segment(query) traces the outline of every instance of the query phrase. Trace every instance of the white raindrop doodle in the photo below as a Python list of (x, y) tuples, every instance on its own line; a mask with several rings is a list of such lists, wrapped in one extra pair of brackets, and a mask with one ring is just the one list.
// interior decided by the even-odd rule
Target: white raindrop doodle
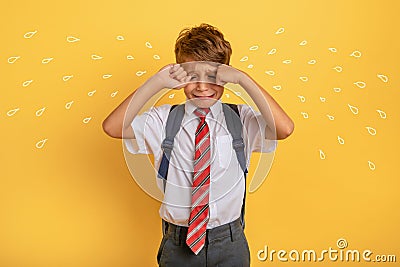
[(381, 79), (383, 82), (387, 83), (388, 81), (388, 77), (385, 75), (381, 74), (377, 74), (377, 77)]
[(376, 166), (373, 162), (369, 161), (368, 160), (368, 165), (371, 170), (375, 170)]
[(16, 112), (20, 110), (20, 108), (16, 108), (11, 110), (10, 109), (7, 113), (6, 112), (7, 116), (11, 117), (11, 116), (15, 115)]
[(359, 111), (358, 108), (349, 104), (348, 105), (348, 106), (353, 114), (357, 115)]
[(89, 123), (89, 121), (93, 118), (89, 117), (87, 117), (83, 119), (83, 123), (85, 123), (85, 124)]
[(351, 57), (360, 58), (362, 54), (361, 53), (360, 51), (356, 50), (354, 51), (350, 54)]
[(36, 148), (40, 149), (43, 148), (43, 147), (47, 141), (48, 139), (47, 138), (39, 141), (35, 144)]
[(339, 136), (337, 136), (337, 137), (339, 144), (343, 145), (345, 143), (343, 138)]
[(47, 64), (51, 62), (54, 58), (45, 58), (44, 59), (43, 58), (41, 62), (43, 63), (41, 64)]
[(277, 49), (276, 48), (272, 48), (268, 53), (268, 55), (272, 55), (276, 53), (277, 51)]
[(65, 108), (69, 110), (74, 102), (75, 101), (69, 101), (71, 102), (67, 102), (65, 105)]
[(73, 79), (73, 75), (66, 75), (62, 77), (62, 80), (65, 82), (71, 79), (72, 77)]
[(24, 38), (29, 39), (33, 37), (38, 31), (36, 30), (34, 31), (28, 32), (24, 34)]
[(300, 95), (298, 95), (298, 96), (300, 100), (300, 101), (304, 103), (306, 100), (304, 96)]
[(95, 90), (88, 92), (88, 96), (90, 96), (90, 97), (94, 95), (96, 92), (96, 90)]
[(301, 46), (305, 46), (307, 43), (307, 41), (305, 40), (302, 41), (298, 44)]
[(361, 89), (366, 87), (366, 83), (362, 81), (358, 81), (353, 83), (358, 87), (361, 88)]
[(34, 80), (26, 80), (28, 81), (24, 81), (22, 85), (24, 87), (26, 87), (30, 85), (33, 81)]
[(333, 69), (340, 73), (341, 72), (343, 71), (343, 68), (340, 66), (335, 66)]
[(40, 117), (44, 112), (46, 108), (47, 107), (44, 107), (36, 111), (36, 113), (35, 113), (37, 117)]
[(138, 71), (137, 70), (136, 75), (139, 77), (145, 74), (147, 72), (145, 71)]
[(303, 117), (303, 118), (308, 119), (309, 117), (308, 113), (306, 112), (301, 112), (301, 113)]
[(376, 110), (379, 114), (382, 119), (386, 119), (387, 116), (385, 112), (381, 110)]
[(80, 39), (73, 36), (67, 36), (66, 40), (68, 40), (66, 41), (72, 43), (80, 41)]
[(267, 70), (269, 71), (265, 71), (265, 73), (271, 76), (274, 76), (275, 74), (276, 73), (272, 70)]
[(367, 126), (366, 128), (370, 135), (375, 136), (376, 134), (376, 129), (375, 129), (372, 127)]
[(99, 60), (103, 59), (103, 57), (95, 54), (92, 54), (91, 57), (91, 59), (95, 60)]
[(11, 56), (13, 57), (9, 57), (7, 61), (8, 61), (8, 63), (12, 64), (16, 62), (16, 61), (22, 57), (19, 56)]
[(319, 153), (320, 159), (324, 160), (326, 157), (325, 153), (320, 149), (319, 148)]
[(146, 42), (145, 45), (147, 47), (151, 49), (152, 47), (151, 43), (150, 42)]

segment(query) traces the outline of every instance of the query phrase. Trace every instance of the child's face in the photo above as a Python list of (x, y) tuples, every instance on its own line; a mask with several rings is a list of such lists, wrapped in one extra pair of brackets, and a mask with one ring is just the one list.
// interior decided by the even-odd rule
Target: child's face
[(188, 100), (192, 101), (192, 103), (201, 108), (207, 108), (211, 106), (222, 97), (224, 91), (224, 87), (219, 85), (215, 84), (216, 81), (217, 63), (209, 62), (198, 62), (186, 60), (184, 61), (188, 63), (184, 63), (180, 66), (182, 66), (191, 78), (190, 82), (184, 88), (184, 92)]

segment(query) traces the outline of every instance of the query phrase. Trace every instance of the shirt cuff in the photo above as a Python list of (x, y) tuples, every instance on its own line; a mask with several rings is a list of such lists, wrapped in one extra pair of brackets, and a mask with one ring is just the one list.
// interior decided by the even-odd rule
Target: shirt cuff
[(125, 146), (129, 153), (133, 154), (137, 154), (139, 153), (138, 151), (140, 150), (136, 139), (123, 139), (123, 144), (124, 142)]
[(277, 147), (277, 140), (264, 139), (263, 143), (262, 144), (262, 148), (261, 146), (260, 152), (265, 153), (270, 153), (275, 151)]
[(278, 140), (271, 139), (267, 139), (265, 136), (266, 127), (268, 127), (266, 121), (263, 119), (262, 118), (260, 113), (259, 127), (260, 125), (261, 135), (261, 139), (259, 143), (261, 147), (258, 147), (256, 151), (258, 152), (265, 153), (270, 153), (275, 151), (277, 147)]
[(135, 138), (129, 139), (123, 139), (123, 141), (128, 151), (132, 154), (150, 154), (150, 153), (146, 147), (144, 137), (144, 126), (145, 124), (141, 121), (146, 119), (142, 116), (138, 116), (132, 121), (131, 125)]

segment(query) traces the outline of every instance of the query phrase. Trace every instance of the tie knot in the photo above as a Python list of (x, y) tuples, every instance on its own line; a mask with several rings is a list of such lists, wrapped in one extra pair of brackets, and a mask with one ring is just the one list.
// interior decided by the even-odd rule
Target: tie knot
[(210, 112), (210, 109), (208, 108), (197, 108), (194, 112), (199, 118), (204, 119), (206, 115)]

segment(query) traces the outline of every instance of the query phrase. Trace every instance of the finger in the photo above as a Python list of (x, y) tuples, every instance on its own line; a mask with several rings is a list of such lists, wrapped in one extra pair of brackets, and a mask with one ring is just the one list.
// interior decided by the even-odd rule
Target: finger
[(174, 73), (175, 72), (180, 68), (180, 64), (172, 64), (172, 66), (169, 70), (170, 73)]
[(176, 64), (174, 67), (174, 71), (179, 71), (177, 70), (183, 69), (180, 64)]
[(216, 75), (216, 77), (215, 81), (217, 85), (221, 83), (221, 76), (218, 68)]
[(218, 85), (224, 86), (227, 82), (226, 82), (222, 80), (220, 75), (218, 75), (217, 74), (215, 83)]
[(184, 78), (187, 77), (187, 72), (186, 71), (182, 71), (182, 72), (176, 75), (176, 79), (180, 81)]
[(215, 85), (224, 86), (228, 83), (226, 82), (220, 81), (215, 83), (217, 84)]
[(173, 71), (170, 75), (170, 77), (176, 79), (177, 76), (180, 75), (181, 75), (181, 73), (185, 72), (183, 68), (181, 67), (180, 66), (177, 70)]
[(173, 73), (175, 77), (179, 75), (183, 72), (184, 72), (184, 69), (181, 67), (180, 67)]
[(184, 82), (187, 83), (189, 83), (191, 80), (191, 76), (188, 76), (184, 78)]

